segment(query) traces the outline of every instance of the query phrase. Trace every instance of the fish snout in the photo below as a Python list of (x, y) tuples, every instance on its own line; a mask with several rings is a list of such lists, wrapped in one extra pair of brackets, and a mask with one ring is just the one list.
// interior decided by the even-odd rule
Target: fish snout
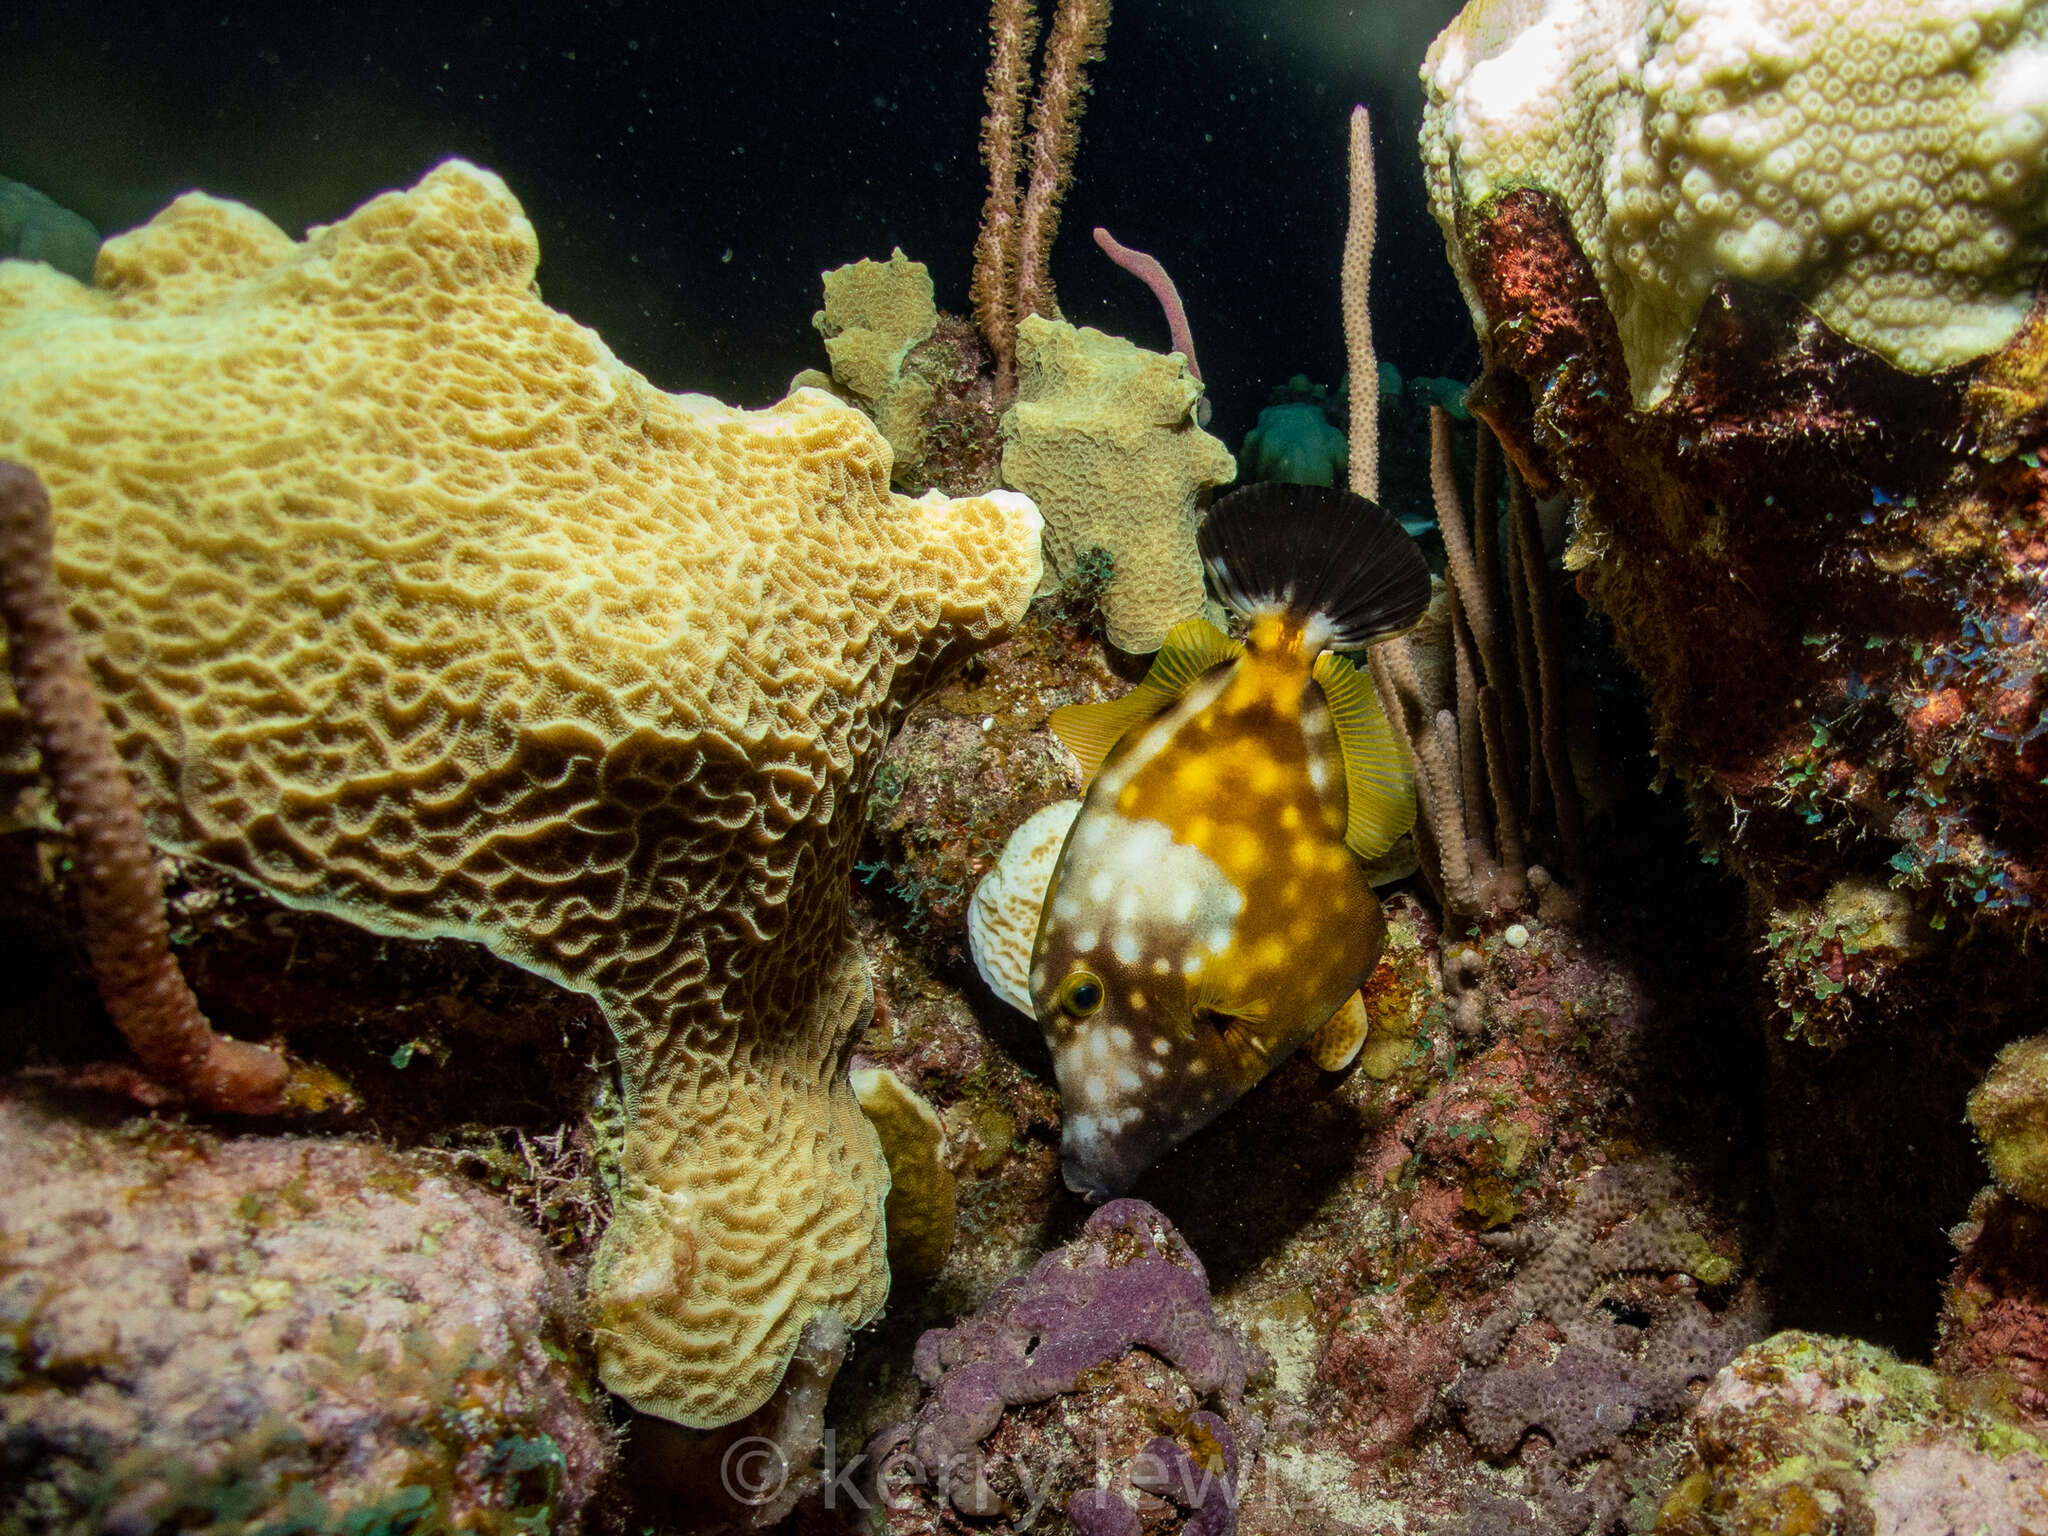
[(1061, 1167), (1064, 1182), (1069, 1189), (1092, 1204), (1101, 1204), (1126, 1194), (1159, 1153), (1158, 1147), (1135, 1145), (1141, 1139), (1085, 1129), (1078, 1135), (1075, 1122), (1070, 1121), (1063, 1133)]

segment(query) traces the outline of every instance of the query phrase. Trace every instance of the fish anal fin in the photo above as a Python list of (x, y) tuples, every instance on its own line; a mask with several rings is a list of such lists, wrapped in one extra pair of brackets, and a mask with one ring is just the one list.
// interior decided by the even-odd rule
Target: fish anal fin
[(1075, 756), (1083, 769), (1084, 782), (1091, 781), (1116, 744), (1135, 729), (1166, 711), (1194, 684), (1217, 667), (1244, 655), (1244, 647), (1201, 618), (1184, 621), (1169, 632), (1144, 681), (1116, 700), (1066, 706), (1054, 711), (1047, 722), (1057, 737)]
[(1334, 1072), (1343, 1070), (1356, 1058), (1368, 1035), (1370, 1024), (1361, 992), (1353, 992), (1345, 1002), (1317, 1031), (1307, 1043), (1310, 1056), (1321, 1070)]
[(1354, 853), (1369, 863), (1387, 852), (1414, 824), (1416, 813), (1413, 763), (1408, 747), (1384, 713), (1370, 678), (1342, 657), (1326, 652), (1316, 660), (1312, 675), (1323, 692), (1344, 767), (1347, 792), (1347, 822), (1344, 840)]

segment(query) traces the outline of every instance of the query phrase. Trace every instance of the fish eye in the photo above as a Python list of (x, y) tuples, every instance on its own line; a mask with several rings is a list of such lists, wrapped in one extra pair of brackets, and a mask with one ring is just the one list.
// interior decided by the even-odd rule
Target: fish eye
[(1106, 998), (1102, 982), (1090, 972), (1080, 970), (1072, 973), (1062, 982), (1057, 1001), (1063, 1012), (1076, 1019), (1087, 1017), (1099, 1010)]

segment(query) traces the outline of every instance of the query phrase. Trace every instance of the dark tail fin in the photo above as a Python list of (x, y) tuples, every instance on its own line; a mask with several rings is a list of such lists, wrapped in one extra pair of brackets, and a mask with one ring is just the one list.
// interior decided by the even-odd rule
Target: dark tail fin
[(1430, 599), (1430, 576), (1421, 550), (1393, 516), (1373, 502), (1343, 489), (1273, 483), (1246, 487), (1216, 501), (1199, 534), (1200, 552), (1224, 603), (1243, 614), (1285, 608), (1328, 625), (1327, 647), (1351, 652), (1414, 625)]

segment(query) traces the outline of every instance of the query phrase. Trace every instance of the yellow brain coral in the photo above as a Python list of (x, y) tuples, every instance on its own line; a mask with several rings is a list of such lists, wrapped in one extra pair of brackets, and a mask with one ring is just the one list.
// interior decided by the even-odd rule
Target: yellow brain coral
[(599, 1000), (616, 1029), (628, 1115), (622, 1189), (592, 1277), (605, 1379), (642, 1409), (697, 1425), (731, 1421), (767, 1398), (811, 1315), (866, 1320), (882, 1302), (884, 1163), (844, 1071), (870, 993), (863, 957), (848, 933), (847, 878), (876, 753), (899, 710), (950, 648), (978, 643), (1021, 613), (1039, 579), (1038, 517), (1022, 496), (912, 500), (889, 493), (889, 449), (861, 414), (813, 390), (756, 413), (655, 390), (588, 331), (538, 301), (534, 230), (496, 176), (456, 162), (296, 244), (252, 211), (195, 194), (105, 249), (94, 290), (35, 265), (0, 264), (0, 452), (36, 467), (55, 495), (59, 565), (125, 760), (142, 783), (156, 840), (240, 872), (280, 899), (396, 935), (463, 937)]
[(1928, 372), (1994, 351), (2019, 327), (2048, 246), (2048, 0), (1583, 0), (1473, 0), (1432, 46), (1425, 65), (1424, 157), (1433, 206), (1456, 254), (1455, 213), (1511, 185), (1537, 185), (1559, 197), (1616, 318), (1640, 405), (1667, 392), (1702, 301), (1717, 277), (1734, 276), (1791, 290), (1840, 333), (1909, 371)]
[(1100, 601), (1109, 640), (1127, 652), (1155, 652), (1172, 626), (1203, 611), (1205, 577), (1196, 544), (1200, 491), (1235, 478), (1236, 462), (1222, 443), (1195, 424), (1193, 411), (1202, 389), (1178, 356), (1163, 356), (1094, 330), (1030, 315), (1017, 328), (1018, 400), (1004, 418), (1003, 479), (1037, 500), (1046, 519), (1045, 547), (1051, 577), (1076, 575), (1082, 556), (1099, 547), (1114, 560), (1113, 576)]

